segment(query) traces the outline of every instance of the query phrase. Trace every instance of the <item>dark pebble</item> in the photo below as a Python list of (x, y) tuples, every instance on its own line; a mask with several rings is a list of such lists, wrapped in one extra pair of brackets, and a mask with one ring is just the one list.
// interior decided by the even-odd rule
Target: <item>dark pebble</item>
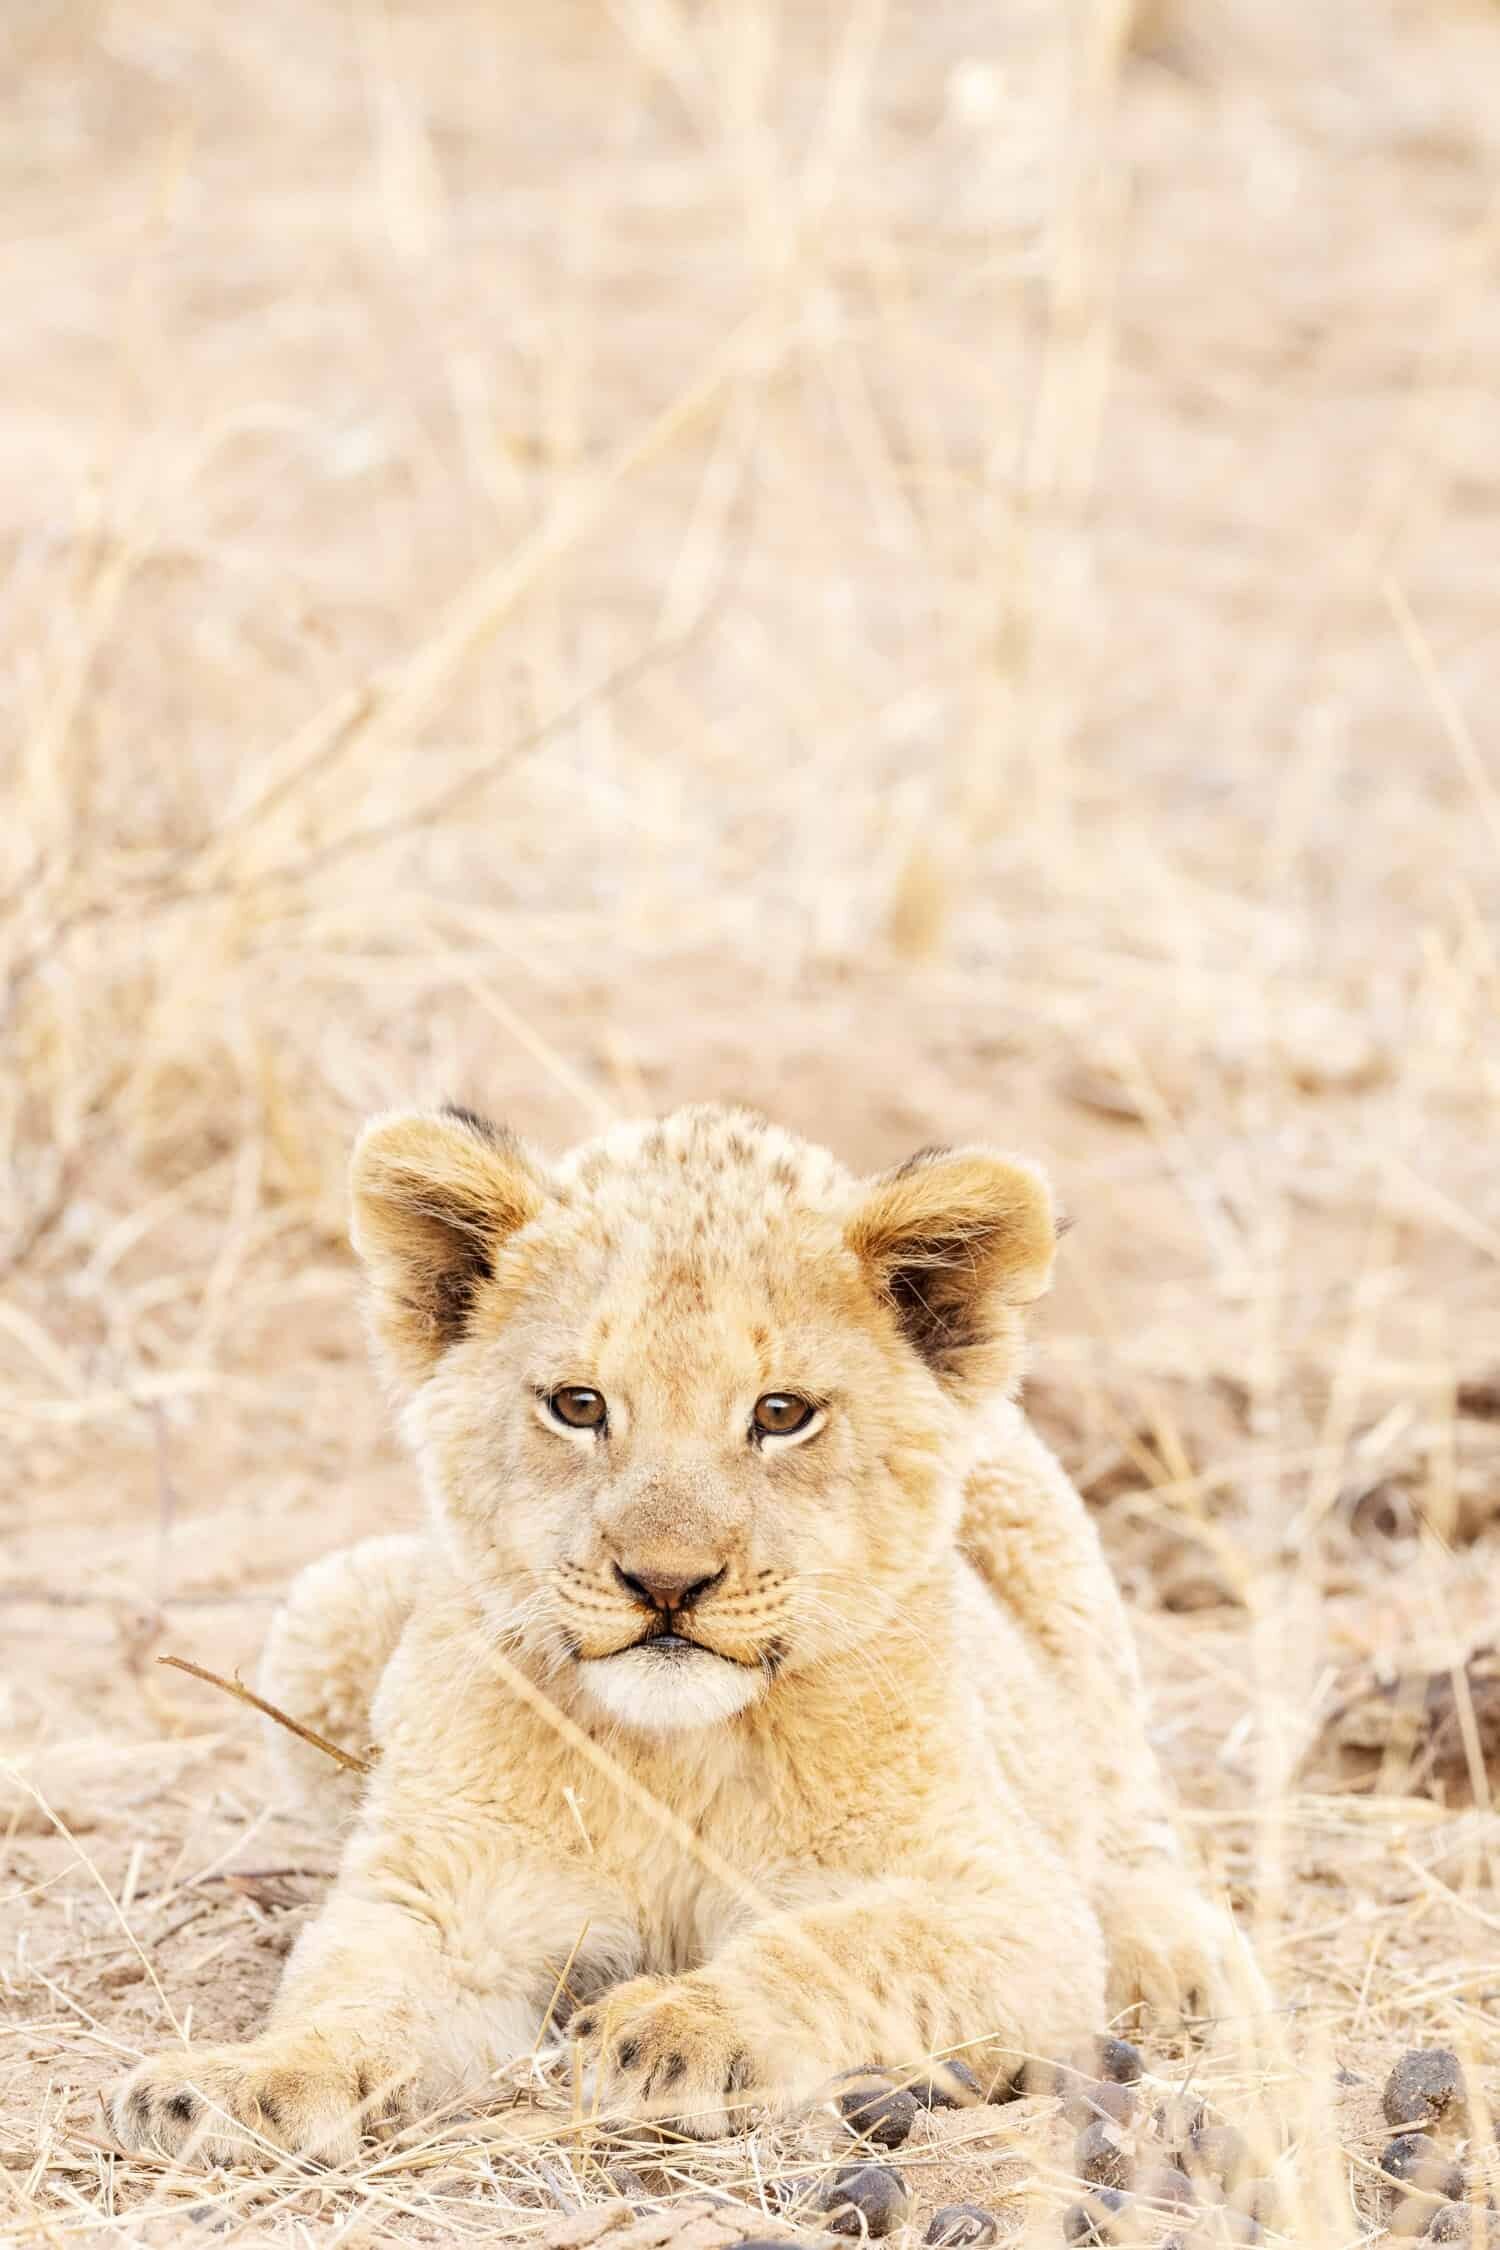
[(1062, 2229), (1065, 2240), (1074, 2245), (1114, 2244), (1127, 2240), (1134, 2231), (1135, 2206), (1132, 2198), (1123, 2192), (1107, 2188), (1099, 2188), (1086, 2199), (1069, 2207), (1063, 2215)]
[(1074, 2171), (1080, 2179), (1094, 2186), (1119, 2190), (1130, 2187), (1134, 2168), (1133, 2140), (1108, 2119), (1097, 2119), (1084, 2127), (1077, 2136), (1074, 2146)]
[(902, 2175), (888, 2167), (873, 2164), (843, 2168), (823, 2190), (819, 2198), (829, 2232), (858, 2237), (863, 2231), (876, 2238), (886, 2236), (905, 2221), (911, 2204)]
[(1137, 2096), (1131, 2085), (1105, 2080), (1076, 2079), (1069, 2086), (1063, 2114), (1075, 2125), (1084, 2126), (1101, 2117), (1122, 2125), (1130, 2122), (1135, 2113)]
[(941, 2246), (992, 2245), (1000, 2239), (1001, 2221), (994, 2212), (975, 2204), (965, 2203), (945, 2206), (934, 2213), (924, 2236), (925, 2244)]
[(1457, 2127), (1462, 2124), (1466, 2110), (1462, 2073), (1457, 2054), (1449, 2048), (1408, 2050), (1395, 2064), (1385, 2086), (1382, 2105), (1385, 2117), (1392, 2126)]
[(1097, 2066), (1100, 2077), (1114, 2082), (1132, 2084), (1140, 2080), (1144, 2071), (1143, 2059), (1138, 2049), (1127, 2041), (1113, 2037), (1105, 2037), (1099, 2043), (1097, 2053)]
[(1395, 2137), (1380, 2154), (1380, 2169), (1390, 2179), (1422, 2191), (1440, 2201), (1461, 2200), (1466, 2189), (1462, 2168), (1427, 2134), (1412, 2132)]
[(838, 2097), (838, 2108), (851, 2133), (884, 2148), (895, 2148), (906, 2141), (920, 2112), (920, 2104), (912, 2093), (903, 2089), (847, 2091)]

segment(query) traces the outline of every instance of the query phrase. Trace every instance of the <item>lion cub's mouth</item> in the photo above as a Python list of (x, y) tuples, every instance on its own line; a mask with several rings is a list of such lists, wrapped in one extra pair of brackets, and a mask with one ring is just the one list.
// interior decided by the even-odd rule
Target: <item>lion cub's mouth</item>
[(732, 1656), (704, 1641), (667, 1628), (645, 1633), (612, 1654), (617, 1656), (640, 1652), (659, 1657), (666, 1663), (682, 1663), (692, 1656), (703, 1657), (749, 1669), (759, 1669), (759, 1661)]
[(719, 1723), (732, 1717), (763, 1693), (774, 1673), (760, 1660), (726, 1654), (705, 1642), (668, 1629), (649, 1631), (610, 1652), (578, 1657), (581, 1679), (609, 1714), (648, 1733), (663, 1734)]

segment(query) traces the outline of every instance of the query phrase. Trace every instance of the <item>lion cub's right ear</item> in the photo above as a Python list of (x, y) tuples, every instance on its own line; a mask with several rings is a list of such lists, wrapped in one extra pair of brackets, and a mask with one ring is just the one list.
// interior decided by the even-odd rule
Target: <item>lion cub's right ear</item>
[(463, 1334), (476, 1290), (492, 1274), (495, 1254), (506, 1239), (542, 1211), (548, 1191), (538, 1167), (516, 1137), (466, 1111), (450, 1110), (435, 1114), (400, 1114), (377, 1118), (364, 1128), (351, 1163), (352, 1238), (368, 1275), (374, 1331), (393, 1369), (410, 1386), (423, 1381), (446, 1349)]

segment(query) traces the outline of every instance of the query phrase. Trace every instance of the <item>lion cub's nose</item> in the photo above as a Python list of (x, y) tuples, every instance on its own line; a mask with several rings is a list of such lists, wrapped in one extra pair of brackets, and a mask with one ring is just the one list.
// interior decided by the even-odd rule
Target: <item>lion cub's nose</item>
[(723, 1567), (709, 1574), (673, 1573), (655, 1566), (644, 1567), (632, 1573), (616, 1562), (613, 1566), (617, 1581), (642, 1605), (662, 1612), (690, 1609), (720, 1583), (725, 1574)]

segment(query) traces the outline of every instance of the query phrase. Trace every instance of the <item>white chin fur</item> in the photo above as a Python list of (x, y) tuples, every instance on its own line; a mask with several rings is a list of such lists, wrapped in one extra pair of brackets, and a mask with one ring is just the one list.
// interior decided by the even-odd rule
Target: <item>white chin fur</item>
[(764, 1677), (759, 1670), (737, 1665), (706, 1652), (668, 1657), (638, 1646), (607, 1658), (584, 1660), (579, 1667), (579, 1677), (595, 1701), (614, 1718), (643, 1732), (665, 1734), (705, 1727), (727, 1720), (756, 1700), (763, 1691)]

